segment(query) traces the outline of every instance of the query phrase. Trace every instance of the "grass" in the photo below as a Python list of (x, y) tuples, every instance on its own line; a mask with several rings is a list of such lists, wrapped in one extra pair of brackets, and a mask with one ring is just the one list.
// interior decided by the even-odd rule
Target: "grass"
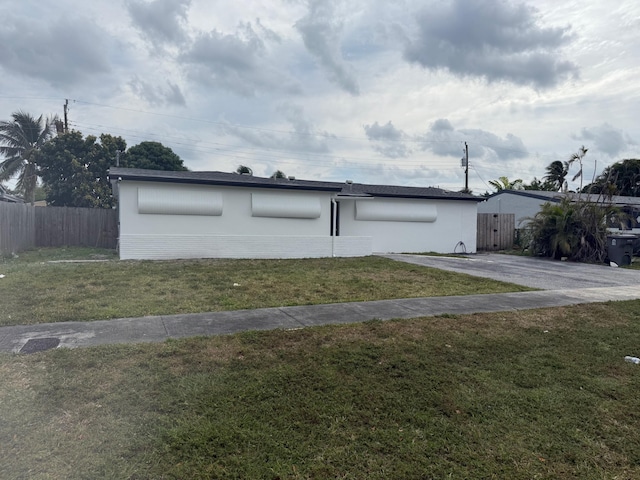
[(169, 341), (165, 343), (72, 350), (58, 349), (28, 356), (0, 355), (0, 461), (3, 478), (60, 479), (103, 478), (123, 479), (246, 478), (283, 479), (335, 478), (350, 479), (500, 478), (517, 479), (640, 479), (640, 417), (637, 400), (640, 389), (640, 367), (623, 362), (624, 355), (637, 355), (640, 335), (640, 301), (539, 310), (332, 326), (292, 331), (250, 332), (232, 336)]
[[(205, 260), (183, 261), (116, 261), (113, 252), (87, 249), (42, 249), (0, 262), (0, 273), (6, 276), (0, 280), (0, 325), (10, 325), (68, 321), (85, 321), (114, 318), (259, 308), (269, 307), (417, 297), (495, 293), (530, 290), (526, 287), (398, 262), (379, 257), (288, 260)], [(98, 263), (48, 263), (72, 258), (93, 259), (97, 257), (110, 260)]]
[(632, 261), (631, 265), (625, 266), (624, 268), (636, 269), (640, 269), (640, 257), (636, 256), (634, 256), (633, 258), (632, 256)]

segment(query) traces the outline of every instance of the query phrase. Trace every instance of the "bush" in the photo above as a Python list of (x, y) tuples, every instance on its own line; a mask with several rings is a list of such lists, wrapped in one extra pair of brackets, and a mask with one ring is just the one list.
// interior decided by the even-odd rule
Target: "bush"
[(617, 209), (609, 207), (601, 203), (589, 201), (579, 201), (573, 202), (565, 198), (559, 204), (545, 203), (541, 209), (531, 220), (529, 226), (531, 237), (531, 254), (556, 258), (566, 257), (571, 260), (584, 262), (599, 263), (603, 262), (607, 255), (607, 218), (618, 213)]

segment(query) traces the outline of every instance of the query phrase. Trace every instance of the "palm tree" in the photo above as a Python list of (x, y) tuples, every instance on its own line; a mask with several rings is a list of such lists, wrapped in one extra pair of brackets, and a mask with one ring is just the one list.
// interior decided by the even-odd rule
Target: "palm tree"
[(567, 167), (570, 167), (573, 163), (578, 162), (579, 166), (579, 170), (572, 179), (573, 182), (578, 178), (580, 178), (580, 189), (577, 191), (582, 191), (583, 185), (583, 160), (588, 151), (589, 150), (582, 145), (577, 153), (572, 154), (568, 162), (567, 163)]
[(567, 187), (566, 176), (568, 174), (569, 166), (569, 162), (563, 162), (556, 160), (549, 164), (546, 168), (547, 174), (542, 178), (547, 182), (553, 187), (555, 191), (559, 191), (566, 190)]
[(26, 201), (33, 204), (38, 174), (37, 161), (40, 150), (46, 141), (50, 139), (53, 134), (56, 117), (52, 118), (43, 118), (42, 114), (37, 120), (29, 114), (22, 111), (12, 113), (13, 121), (0, 121), (0, 154), (6, 158), (0, 164), (0, 182), (18, 175), (17, 190), (23, 194)]
[(285, 174), (285, 173), (280, 170), (277, 170), (277, 171), (273, 173), (270, 177), (270, 178), (275, 179), (282, 179), (287, 178)]
[(249, 175), (253, 175), (253, 172), (251, 168), (247, 166), (243, 165), (239, 165), (237, 169), (236, 168), (236, 173), (240, 174)]
[(523, 190), (523, 179), (517, 179), (511, 182), (506, 176), (502, 176), (495, 180), (490, 180), (488, 183), (494, 188), (498, 191), (505, 190)]

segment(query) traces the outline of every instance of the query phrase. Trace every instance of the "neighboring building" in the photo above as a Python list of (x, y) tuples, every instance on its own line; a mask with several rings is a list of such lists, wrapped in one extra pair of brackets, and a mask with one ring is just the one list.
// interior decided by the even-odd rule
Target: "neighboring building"
[(215, 258), (291, 258), (369, 255), (374, 252), (428, 252), (450, 253), (456, 251), (476, 252), (477, 196), (439, 189), (265, 178), (223, 172), (180, 172), (119, 168), (111, 168), (109, 176), (119, 201), (120, 234), (119, 239), (120, 259)]
[(528, 218), (532, 218), (539, 212), (542, 205), (549, 202), (559, 203), (563, 198), (567, 197), (574, 201), (580, 200), (597, 201), (606, 205), (616, 206), (629, 215), (630, 222), (628, 229), (637, 230), (638, 218), (640, 214), (640, 197), (614, 196), (610, 197), (604, 197), (592, 194), (581, 194), (570, 192), (561, 192), (526, 190), (502, 190), (492, 195), (478, 205), (478, 213), (515, 213), (516, 228), (523, 228), (528, 222)]
[(0, 185), (0, 201), (12, 203), (24, 203), (24, 201), (20, 198), (14, 195), (9, 194), (4, 187)]

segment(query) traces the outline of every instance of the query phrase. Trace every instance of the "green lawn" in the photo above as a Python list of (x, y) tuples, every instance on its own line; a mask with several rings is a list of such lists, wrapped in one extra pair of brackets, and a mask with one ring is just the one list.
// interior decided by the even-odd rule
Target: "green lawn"
[[(117, 261), (114, 252), (86, 249), (42, 249), (23, 253), (17, 258), (0, 260), (0, 273), (6, 276), (0, 280), (0, 325), (10, 325), (68, 321), (86, 321), (113, 318), (229, 310), (398, 298), (509, 292), (529, 290), (525, 287), (397, 262), (379, 257), (288, 260), (204, 260), (182, 261)], [(63, 263), (74, 258), (94, 260), (90, 263)], [(101, 259), (109, 260), (104, 262), (94, 262)]]
[(640, 479), (640, 414), (638, 408), (640, 366), (623, 362), (623, 356), (640, 354), (640, 301), (518, 312), (456, 316), (323, 327), (291, 331), (251, 332), (231, 336), (170, 341), (161, 344), (125, 345), (76, 350), (58, 349), (31, 355), (0, 355), (0, 462), (3, 479), (194, 479), (217, 478), (246, 479), (489, 479)]

